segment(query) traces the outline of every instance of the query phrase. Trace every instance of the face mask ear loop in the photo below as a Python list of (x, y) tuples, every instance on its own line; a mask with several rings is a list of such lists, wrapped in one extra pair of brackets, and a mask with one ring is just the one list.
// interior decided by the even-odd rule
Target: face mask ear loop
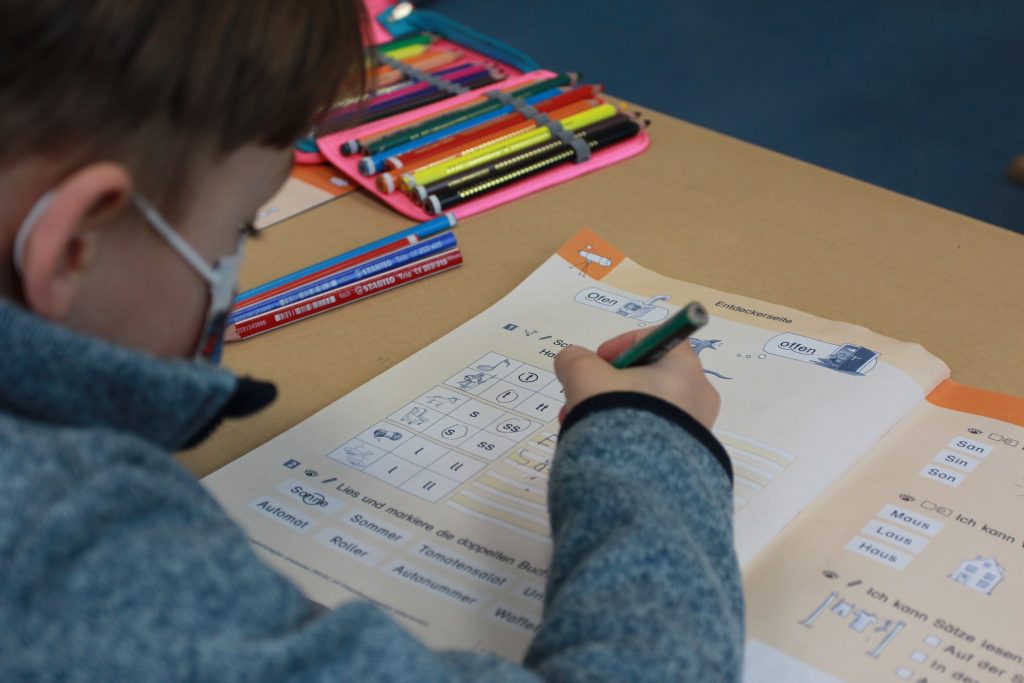
[(19, 277), (23, 277), (23, 271), (24, 253), (28, 239), (42, 215), (50, 207), (55, 195), (55, 190), (50, 190), (38, 199), (24, 219), (15, 237), (13, 245), (13, 264)]
[(203, 259), (164, 219), (158, 211), (146, 200), (138, 194), (133, 194), (132, 199), (133, 203), (146, 219), (150, 226), (160, 234), (188, 263), (194, 269), (210, 284), (216, 283), (216, 277), (214, 271)]

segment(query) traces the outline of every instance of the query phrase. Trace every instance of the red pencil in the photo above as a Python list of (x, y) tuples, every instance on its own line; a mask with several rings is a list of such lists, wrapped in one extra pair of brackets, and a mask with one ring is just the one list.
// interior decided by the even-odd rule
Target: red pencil
[(432, 256), (404, 267), (326, 292), (316, 297), (292, 304), (239, 322), (228, 328), (224, 341), (233, 342), (248, 338), (339, 307), (457, 267), (464, 261), (458, 248), (453, 250)]
[(417, 243), (423, 240), (415, 236), (408, 236), (382, 246), (378, 248), (324, 268), (297, 279), (285, 283), (245, 299), (239, 299), (234, 302), (232, 311), (236, 311), (272, 298), (277, 298), (292, 290), (333, 274), (349, 269)]
[[(389, 169), (394, 170), (402, 169), (407, 172), (404, 168), (428, 156), (433, 157), (443, 152), (457, 151), (478, 142), (494, 138), (511, 130), (518, 124), (529, 121), (521, 112), (513, 112), (499, 117), (487, 123), (476, 126), (434, 143), (414, 149), (400, 155), (389, 157), (386, 162)], [(573, 104), (590, 99), (600, 94), (603, 88), (599, 85), (587, 85), (575, 88), (535, 105), (536, 111), (549, 114)]]

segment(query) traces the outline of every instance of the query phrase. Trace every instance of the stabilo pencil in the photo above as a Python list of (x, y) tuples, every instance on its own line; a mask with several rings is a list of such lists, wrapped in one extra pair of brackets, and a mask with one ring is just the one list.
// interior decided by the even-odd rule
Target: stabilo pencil
[[(534, 162), (557, 151), (564, 149), (565, 143), (558, 139), (551, 139), (480, 166), (453, 175), (425, 186), (415, 186), (413, 200), (421, 204), (431, 195), (442, 196), (463, 187), (480, 182), (516, 169), (521, 166)], [(575, 132), (578, 137), (585, 138), (602, 134), (607, 130), (632, 120), (629, 116), (621, 113)]]
[(396, 270), (335, 289), (309, 300), (283, 307), (246, 320), (237, 322), (230, 326), (225, 335), (225, 341), (232, 342), (258, 335), (337, 308), (458, 267), (464, 261), (461, 252), (455, 249), (417, 262)]
[[(403, 98), (378, 109), (372, 110), (363, 120), (369, 122), (409, 111), (453, 96), (453, 93), (432, 86), (420, 92), (416, 97)], [(469, 75), (455, 79), (452, 81), (470, 90), (494, 83), (504, 78), (504, 74), (494, 70), (486, 70), (475, 74)]]
[[(458, 113), (463, 111), (467, 108), (490, 103), (494, 101), (488, 95), (484, 94), (477, 97), (468, 99), (422, 116), (408, 119), (377, 131), (364, 137), (347, 140), (340, 145), (339, 150), (343, 155), (348, 156), (361, 151), (369, 154), (369, 147), (387, 138), (436, 120), (441, 117)], [(511, 87), (494, 89), (509, 94), (514, 94), (519, 89), (536, 84), (541, 81), (530, 80)]]
[(229, 316), (229, 322), (235, 322), (252, 317), (280, 307), (312, 298), (324, 292), (380, 273), (389, 271), (429, 256), (455, 247), (457, 243), (453, 234), (447, 233), (405, 248), (399, 251), (367, 262), (350, 269), (339, 272), (290, 290), (279, 296), (248, 305), (233, 311)]
[[(394, 103), (417, 96), (428, 91), (436, 91), (437, 87), (425, 81), (408, 80), (382, 93), (375, 93), (365, 100), (332, 109), (326, 113), (321, 122), (322, 126), (330, 125), (343, 118), (348, 118), (361, 113), (364, 117), (368, 117), (394, 105)], [(437, 78), (452, 84), (461, 84), (485, 74), (494, 73), (489, 66), (476, 63), (466, 63), (440, 71)]]
[(374, 47), (375, 51), (387, 53), (411, 45), (430, 45), (437, 39), (434, 35), (426, 33), (416, 33), (407, 36), (403, 36), (381, 44)]
[(378, 50), (378, 52), (383, 52), (389, 57), (398, 60), (402, 60), (422, 54), (429, 48), (429, 44), (414, 44), (387, 50)]
[[(528, 120), (525, 114), (515, 110), (488, 121), (487, 125), (474, 127), (447, 137), (437, 142), (428, 145), (424, 144), (402, 152), (395, 148), (386, 160), (386, 166), (391, 169), (400, 169), (410, 167), (421, 159), (444, 152), (467, 148), (465, 143), (496, 137), (514, 125)], [(530, 103), (538, 112), (555, 117), (555, 112), (578, 102), (592, 99), (600, 90), (600, 86), (587, 85), (570, 90), (536, 104)]]
[(296, 281), (309, 275), (370, 253), (382, 247), (400, 243), (402, 247), (414, 244), (456, 226), (457, 222), (455, 215), (449, 213), (402, 230), (329, 258), (240, 293), (236, 298), (236, 305), (245, 303), (273, 289)]
[[(551, 129), (545, 126), (524, 132), (511, 138), (479, 148), (474, 151), (462, 156), (421, 168), (415, 172), (403, 176), (403, 186), (407, 191), (415, 185), (429, 184), (443, 178), (507, 155), (551, 138), (552, 134)], [(620, 111), (615, 105), (605, 103), (559, 121), (565, 129), (572, 131), (613, 116)]]
[(346, 260), (277, 286), (247, 299), (236, 301), (232, 309), (232, 313), (257, 304), (282, 297), (301, 288), (380, 258), (394, 253), (420, 241), (415, 239), (411, 242), (407, 238), (387, 244), (358, 256)]
[[(449, 65), (462, 57), (462, 52), (454, 50), (435, 50), (405, 61), (405, 63), (421, 71), (432, 73), (441, 67)], [(376, 90), (399, 82), (407, 78), (406, 74), (390, 66), (385, 66), (374, 70), (370, 77), (371, 87)]]
[[(481, 136), (471, 137), (447, 149), (441, 149), (436, 153), (422, 156), (416, 161), (399, 170), (408, 173), (445, 161), (463, 158), (487, 146), (511, 139), (521, 134), (541, 128), (537, 122), (523, 117), (519, 121)], [(549, 112), (552, 119), (558, 121), (566, 120), (575, 115), (593, 109), (602, 103), (595, 100), (577, 101)]]
[[(575, 157), (575, 149), (559, 140), (554, 149), (544, 156), (526, 161), (484, 180), (437, 195), (429, 195), (423, 205), (428, 213), (437, 213), (480, 195), (500, 188), (563, 164), (571, 162)], [(584, 139), (591, 150), (598, 150), (634, 136), (640, 131), (640, 125), (624, 116), (624, 121), (603, 131), (599, 134), (588, 135)]]
[[(363, 175), (370, 176), (377, 174), (383, 166), (385, 161), (393, 154), (414, 149), (434, 143), (443, 142), (453, 135), (482, 125), (512, 111), (512, 107), (507, 106), (494, 111), (475, 117), (422, 137), (417, 140), (408, 142), (376, 155), (365, 156), (358, 162), (359, 170)], [(557, 96), (562, 92), (557, 88), (552, 88), (525, 99), (526, 104), (535, 105)]]
[[(430, 134), (459, 122), (504, 106), (500, 101), (484, 97), (485, 101), (479, 104), (458, 109), (415, 126), (381, 138), (366, 146), (365, 151), (369, 154), (375, 154), (408, 141)], [(536, 82), (531, 85), (509, 91), (510, 95), (521, 98), (530, 96), (551, 88), (574, 85), (576, 81), (576, 74), (564, 74), (552, 78)]]

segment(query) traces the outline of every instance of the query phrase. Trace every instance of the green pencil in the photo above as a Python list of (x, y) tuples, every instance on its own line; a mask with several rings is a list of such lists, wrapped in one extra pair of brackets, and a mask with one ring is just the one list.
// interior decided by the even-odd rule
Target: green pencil
[(633, 366), (649, 364), (655, 362), (677, 345), (687, 339), (691, 334), (705, 325), (708, 321), (709, 317), (704, 307), (697, 301), (688, 304), (649, 334), (613, 360), (611, 364), (620, 370)]

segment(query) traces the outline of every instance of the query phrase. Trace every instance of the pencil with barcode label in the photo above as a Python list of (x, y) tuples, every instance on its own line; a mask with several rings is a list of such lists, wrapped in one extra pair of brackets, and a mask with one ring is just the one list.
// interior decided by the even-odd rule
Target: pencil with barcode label
[(328, 291), (310, 299), (284, 306), (230, 325), (225, 334), (225, 342), (233, 342), (264, 333), (369, 297), (421, 280), (457, 267), (464, 261), (460, 250), (454, 249), (444, 253), (433, 255), (406, 266)]

